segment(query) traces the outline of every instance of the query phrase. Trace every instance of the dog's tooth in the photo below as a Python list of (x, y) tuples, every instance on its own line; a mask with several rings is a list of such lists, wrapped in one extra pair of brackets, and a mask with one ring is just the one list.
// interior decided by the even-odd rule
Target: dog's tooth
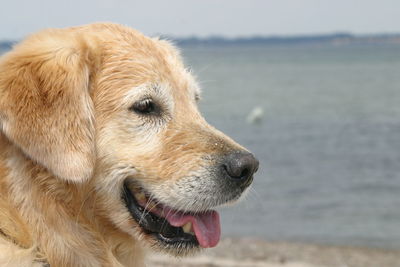
[(187, 222), (186, 224), (182, 226), (183, 231), (186, 233), (192, 234), (193, 233), (192, 228), (192, 224), (191, 222)]

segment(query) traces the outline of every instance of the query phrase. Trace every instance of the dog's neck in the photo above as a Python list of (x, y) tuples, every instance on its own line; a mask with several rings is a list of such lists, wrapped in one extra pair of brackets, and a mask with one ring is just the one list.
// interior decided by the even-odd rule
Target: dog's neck
[[(137, 255), (138, 250), (132, 240), (116, 229), (98, 214), (94, 204), (95, 198), (89, 183), (85, 184), (74, 184), (65, 182), (49, 174), (46, 169), (40, 166), (28, 158), (17, 148), (8, 141), (4, 136), (0, 134), (0, 227), (2, 234), (0, 238), (5, 239), (15, 244), (21, 249), (30, 249), (33, 254), (33, 260), (46, 260), (53, 266), (140, 266), (142, 255), (129, 256), (126, 250), (132, 249)], [(112, 232), (113, 239), (105, 239)], [(125, 247), (123, 251), (119, 252), (117, 247)], [(139, 261), (134, 265), (133, 261)]]

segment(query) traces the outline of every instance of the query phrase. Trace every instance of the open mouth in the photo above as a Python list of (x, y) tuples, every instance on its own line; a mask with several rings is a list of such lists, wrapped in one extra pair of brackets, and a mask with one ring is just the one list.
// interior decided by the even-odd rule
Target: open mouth
[(178, 248), (194, 248), (199, 247), (207, 248), (216, 246), (219, 241), (221, 232), (220, 227), (219, 214), (213, 210), (197, 213), (189, 213), (173, 209), (153, 199), (140, 187), (131, 185), (127, 180), (124, 184), (124, 188), (122, 197), (131, 215), (139, 225), (145, 234), (153, 235), (158, 241), (167, 246), (172, 246)]

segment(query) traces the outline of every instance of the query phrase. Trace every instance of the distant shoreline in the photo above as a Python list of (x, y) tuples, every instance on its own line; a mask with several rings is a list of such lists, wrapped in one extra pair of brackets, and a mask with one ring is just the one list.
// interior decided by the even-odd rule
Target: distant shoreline
[(232, 38), (218, 37), (220, 36), (203, 38), (195, 37), (180, 38), (166, 37), (166, 38), (174, 41), (179, 45), (311, 45), (328, 44), (337, 45), (360, 44), (396, 44), (400, 45), (400, 34), (387, 34), (365, 35), (355, 35), (342, 33), (342, 34), (305, 35), (295, 36), (262, 36), (244, 37)]
[[(327, 44), (338, 45), (361, 44), (391, 44), (400, 45), (400, 34), (382, 34), (360, 35), (356, 35), (348, 33), (336, 33), (334, 34), (304, 35), (292, 36), (261, 36), (243, 37), (229, 38), (221, 36), (203, 37), (205, 38), (197, 37), (185, 37), (163, 36), (161, 37), (165, 39), (171, 40), (179, 45), (186, 46), (207, 46), (212, 45), (217, 46), (250, 45), (316, 45)], [(7, 50), (11, 48), (13, 44), (17, 43), (17, 41), (3, 40), (5, 41), (0, 41), (0, 50)]]

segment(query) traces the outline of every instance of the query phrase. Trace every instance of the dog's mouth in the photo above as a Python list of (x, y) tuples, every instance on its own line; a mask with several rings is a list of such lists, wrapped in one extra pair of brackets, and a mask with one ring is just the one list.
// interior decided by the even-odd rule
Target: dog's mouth
[(141, 187), (131, 185), (125, 181), (122, 197), (131, 215), (141, 228), (144, 233), (153, 236), (167, 248), (185, 248), (189, 249), (199, 247), (207, 248), (216, 246), (219, 241), (221, 232), (220, 227), (219, 214), (213, 210), (197, 213), (190, 213), (177, 210), (171, 208), (150, 197), (148, 193)]

